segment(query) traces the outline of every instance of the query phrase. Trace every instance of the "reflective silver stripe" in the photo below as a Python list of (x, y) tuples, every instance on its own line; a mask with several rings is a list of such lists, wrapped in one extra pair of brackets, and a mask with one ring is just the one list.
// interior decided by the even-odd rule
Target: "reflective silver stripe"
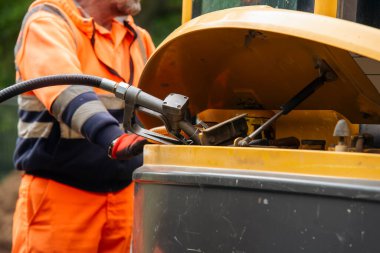
[(67, 88), (62, 92), (60, 94), (54, 102), (51, 109), (53, 114), (58, 120), (62, 120), (62, 114), (70, 102), (79, 95), (88, 92), (92, 91), (94, 90), (90, 87), (86, 86), (80, 86), (76, 85), (76, 86), (72, 85)]
[(80, 132), (83, 125), (89, 118), (97, 113), (102, 112), (102, 111), (107, 112), (106, 108), (104, 106), (100, 101), (96, 100), (94, 101), (90, 101), (82, 105), (78, 108), (77, 109), (74, 114), (71, 121), (71, 127), (78, 132)]
[(140, 48), (142, 59), (143, 57), (143, 63), (146, 64), (147, 60), (148, 59), (146, 50), (144, 42), (142, 38), (141, 33), (139, 30), (139, 28), (136, 29), (137, 35), (137, 40)]
[[(16, 79), (16, 83), (19, 83), (23, 81), (23, 80), (20, 74), (18, 75), (20, 76)], [(16, 72), (18, 71), (17, 69)]]
[(99, 100), (101, 101), (108, 110), (115, 110), (124, 109), (124, 101), (115, 97), (114, 95), (98, 95)]
[(60, 130), (61, 138), (68, 139), (84, 139), (84, 136), (76, 131), (72, 129), (64, 123), (62, 122), (60, 122)]
[(18, 136), (22, 138), (47, 138), (50, 134), (52, 129), (53, 123), (37, 122), (29, 123), (19, 120), (18, 125)]
[(31, 111), (41, 112), (46, 110), (45, 106), (39, 101), (37, 97), (33, 96), (22, 95), (18, 96), (18, 102), (19, 108), (20, 110)]
[(23, 79), (22, 78), (21, 74), (17, 65), (15, 64), (16, 79), (16, 83), (22, 82)]

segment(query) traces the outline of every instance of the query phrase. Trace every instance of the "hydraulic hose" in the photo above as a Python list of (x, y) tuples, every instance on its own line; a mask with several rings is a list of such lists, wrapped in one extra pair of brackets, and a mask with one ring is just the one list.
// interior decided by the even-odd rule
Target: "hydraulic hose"
[(35, 89), (51, 86), (70, 84), (83, 85), (95, 87), (99, 87), (104, 79), (99, 77), (89, 75), (75, 74), (65, 74), (61, 75), (55, 75), (37, 78), (21, 82), (8, 87), (0, 91), (0, 103), (1, 103), (13, 97), (21, 94), (25, 92), (31, 91)]

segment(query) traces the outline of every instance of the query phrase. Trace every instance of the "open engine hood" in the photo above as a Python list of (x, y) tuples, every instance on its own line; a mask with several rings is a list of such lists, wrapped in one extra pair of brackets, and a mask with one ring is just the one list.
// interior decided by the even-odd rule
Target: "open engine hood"
[[(262, 6), (234, 8), (207, 14), (192, 20), (174, 31), (158, 48), (147, 64), (140, 79), (139, 86), (142, 90), (162, 99), (170, 93), (178, 93), (190, 97), (190, 110), (194, 115), (208, 108), (219, 109), (260, 109), (277, 110), (319, 75), (315, 67), (318, 60), (323, 60), (337, 73), (337, 80), (327, 83), (296, 108), (304, 110), (333, 110), (339, 112), (353, 123), (380, 123), (380, 74), (380, 48), (379, 44), (380, 30), (347, 21), (303, 12), (280, 10)], [(157, 126), (156, 122), (141, 115), (141, 120), (146, 127)]]

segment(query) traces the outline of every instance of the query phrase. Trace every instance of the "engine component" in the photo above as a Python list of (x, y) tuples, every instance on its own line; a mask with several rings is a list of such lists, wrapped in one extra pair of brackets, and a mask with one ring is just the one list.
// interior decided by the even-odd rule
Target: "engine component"
[(318, 77), (316, 78), (304, 88), (290, 100), (285, 104), (281, 106), (281, 110), (277, 113), (270, 119), (248, 136), (244, 138), (237, 138), (234, 143), (235, 146), (239, 146), (244, 147), (248, 146), (250, 141), (251, 141), (263, 131), (271, 125), (280, 117), (287, 114), (294, 109), (301, 103), (313, 94), (317, 90), (325, 84), (325, 82), (329, 82), (336, 79), (336, 74), (324, 60), (320, 60), (317, 65), (320, 73)]
[(235, 138), (247, 135), (248, 126), (245, 117), (248, 114), (243, 114), (230, 119), (213, 126), (203, 130), (200, 135), (201, 145), (229, 145)]
[(338, 137), (339, 137), (339, 139), (338, 143), (335, 147), (335, 151), (340, 152), (346, 152), (348, 149), (348, 145), (347, 147), (345, 138), (350, 136), (350, 131), (347, 122), (343, 119), (342, 119), (337, 122), (333, 135), (333, 136)]

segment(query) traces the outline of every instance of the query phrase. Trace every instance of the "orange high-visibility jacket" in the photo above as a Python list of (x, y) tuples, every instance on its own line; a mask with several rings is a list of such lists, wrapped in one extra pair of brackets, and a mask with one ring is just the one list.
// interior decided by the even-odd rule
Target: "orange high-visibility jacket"
[[(111, 141), (123, 133), (120, 128), (123, 112), (123, 101), (116, 99), (112, 94), (96, 88), (64, 85), (43, 88), (26, 93), (19, 97), (19, 134), (15, 154), (15, 163), (17, 168), (33, 175), (49, 178), (78, 188), (100, 192), (120, 190), (130, 183), (132, 170), (141, 164), (141, 158), (124, 161), (114, 161), (107, 157), (106, 150)], [(147, 59), (153, 52), (154, 46), (148, 33), (134, 24), (132, 17), (117, 18), (113, 20), (111, 32), (97, 24), (72, 0), (38, 0), (33, 3), (25, 17), (15, 49), (16, 76), (19, 81), (54, 74), (71, 74), (80, 73), (94, 75), (118, 81), (124, 81), (130, 84), (137, 84), (142, 70)]]

